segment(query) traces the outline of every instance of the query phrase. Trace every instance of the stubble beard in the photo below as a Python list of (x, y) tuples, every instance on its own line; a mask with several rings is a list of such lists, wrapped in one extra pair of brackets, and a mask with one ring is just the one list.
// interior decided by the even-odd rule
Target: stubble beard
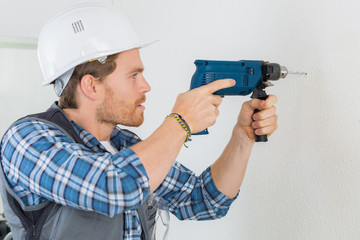
[(126, 126), (134, 127), (138, 127), (142, 124), (144, 120), (144, 116), (143, 111), (139, 112), (137, 106), (145, 101), (145, 96), (144, 96), (133, 104), (127, 103), (123, 100), (123, 101), (116, 100), (114, 96), (115, 95), (112, 89), (108, 88), (106, 90), (106, 95), (104, 101), (101, 106), (96, 109), (96, 113), (97, 121), (101, 124), (112, 125), (110, 126), (115, 127), (119, 124)]

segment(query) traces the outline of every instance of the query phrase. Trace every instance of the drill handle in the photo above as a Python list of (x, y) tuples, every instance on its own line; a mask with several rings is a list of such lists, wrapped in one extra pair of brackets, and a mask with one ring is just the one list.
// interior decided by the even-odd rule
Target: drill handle
[[(268, 97), (268, 96), (264, 89), (265, 87), (261, 84), (254, 89), (252, 96), (251, 94), (251, 98), (254, 98), (262, 100), (266, 100)], [(255, 142), (267, 142), (267, 135), (256, 135), (255, 133)], [(259, 109), (255, 109), (254, 112), (254, 114), (260, 112), (260, 110)]]
[[(267, 142), (268, 140), (267, 135), (256, 135), (255, 133), (255, 142)], [(260, 112), (260, 111), (259, 109), (255, 109), (254, 112), (254, 114), (258, 112)], [(265, 98), (264, 100), (266, 100)]]

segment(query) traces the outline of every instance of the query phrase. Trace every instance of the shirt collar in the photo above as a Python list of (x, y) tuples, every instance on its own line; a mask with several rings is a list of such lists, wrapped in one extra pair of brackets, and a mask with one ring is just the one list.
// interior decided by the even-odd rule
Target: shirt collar
[[(119, 151), (123, 149), (124, 148), (129, 147), (136, 143), (140, 141), (140, 138), (135, 134), (130, 131), (122, 129), (121, 128), (117, 126), (113, 131), (110, 136), (110, 141), (113, 146)], [(76, 131), (85, 144), (90, 148), (95, 150), (96, 151), (106, 151), (106, 150), (96, 137), (95, 137), (90, 133), (84, 129), (74, 121), (71, 121)]]

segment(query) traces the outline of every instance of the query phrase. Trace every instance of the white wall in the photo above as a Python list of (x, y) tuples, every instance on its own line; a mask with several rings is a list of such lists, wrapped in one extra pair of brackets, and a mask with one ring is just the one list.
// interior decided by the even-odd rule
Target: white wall
[[(146, 120), (143, 126), (135, 131), (144, 138), (151, 134), (170, 111), (178, 93), (188, 89), (195, 68), (192, 62), (196, 59), (214, 59), (225, 60), (258, 59), (280, 63), (289, 69), (309, 72), (307, 77), (289, 76), (267, 91), (278, 96), (279, 129), (268, 142), (255, 144), (245, 180), (238, 198), (225, 218), (210, 222), (181, 222), (172, 217), (170, 239), (312, 239), (360, 239), (360, 190), (358, 186), (360, 171), (359, 155), (360, 115), (359, 75), (360, 53), (360, 1), (306, 0), (301, 1), (277, 0), (272, 1), (260, 0), (247, 1), (229, 0), (168, 1), (164, 0), (115, 0), (114, 5), (122, 10), (129, 17), (143, 40), (161, 39), (159, 43), (142, 50), (142, 56), (145, 66), (145, 74), (152, 87), (146, 105)], [(54, 100), (51, 89), (40, 88), (41, 75), (36, 61), (36, 55), (33, 51), (1, 49), (0, 54), (0, 117), (0, 131), (4, 130), (11, 120), (27, 112), (43, 109)], [(249, 99), (245, 97), (226, 97), (220, 108), (221, 114), (215, 126), (210, 129), (210, 135), (194, 137), (189, 149), (183, 149), (179, 156), (179, 161), (199, 173), (219, 156), (227, 141), (242, 103)], [(45, 15), (55, 10), (48, 5), (49, 11), (37, 12)], [(33, 26), (33, 33), (41, 27)]]

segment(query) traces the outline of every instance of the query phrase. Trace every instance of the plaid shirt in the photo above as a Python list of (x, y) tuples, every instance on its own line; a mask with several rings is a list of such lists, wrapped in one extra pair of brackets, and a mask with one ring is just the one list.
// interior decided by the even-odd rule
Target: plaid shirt
[[(63, 133), (52, 125), (36, 120), (23, 120), (10, 128), (4, 136), (1, 145), (1, 156), (3, 168), (10, 185), (16, 193), (27, 206), (36, 205), (47, 199), (56, 203), (78, 209), (97, 212), (109, 216), (124, 213), (124, 239), (140, 239), (141, 229), (139, 217), (136, 210), (149, 194), (149, 181), (143, 165), (137, 155), (129, 147), (141, 141), (138, 136), (129, 131), (116, 128), (111, 135), (111, 143), (120, 151), (114, 155), (110, 154), (94, 136), (73, 122), (75, 128), (85, 145), (75, 143)], [(216, 188), (208, 167), (199, 177), (176, 161), (165, 179), (155, 192), (167, 206), (170, 211), (180, 219), (190, 219), (203, 220), (220, 218), (226, 214), (233, 200), (229, 199)]]

